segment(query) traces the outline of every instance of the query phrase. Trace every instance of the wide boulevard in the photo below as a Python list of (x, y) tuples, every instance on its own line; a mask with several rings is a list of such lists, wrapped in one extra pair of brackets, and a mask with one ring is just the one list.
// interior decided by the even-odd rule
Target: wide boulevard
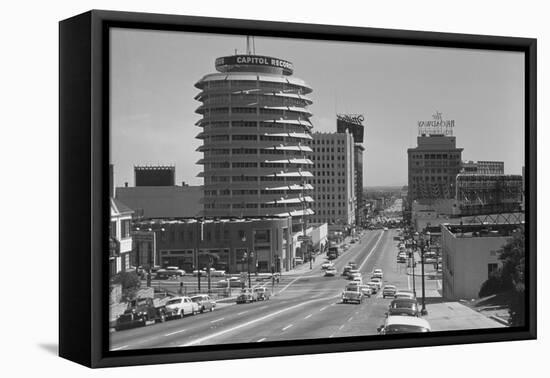
[[(397, 230), (366, 230), (357, 243), (351, 244), (349, 250), (343, 253), (334, 261), (338, 274), (334, 277), (325, 277), (318, 256), (314, 267), (310, 270), (308, 264), (290, 273), (285, 273), (278, 284), (273, 287), (274, 295), (268, 301), (245, 304), (219, 304), (215, 311), (160, 323), (154, 325), (111, 333), (111, 350), (120, 350), (232, 343), (244, 343), (299, 339), (326, 338), (377, 334), (377, 328), (383, 324), (390, 299), (383, 299), (380, 292), (367, 299), (361, 304), (342, 304), (341, 293), (348, 280), (340, 274), (349, 261), (354, 261), (362, 274), (364, 282), (368, 282), (374, 268), (382, 268), (384, 273), (384, 284), (394, 284), (400, 289), (412, 289), (412, 277), (408, 275), (405, 265), (396, 263), (397, 247)], [(416, 280), (418, 294), (420, 297), (420, 276)], [(266, 286), (272, 288), (271, 281)]]

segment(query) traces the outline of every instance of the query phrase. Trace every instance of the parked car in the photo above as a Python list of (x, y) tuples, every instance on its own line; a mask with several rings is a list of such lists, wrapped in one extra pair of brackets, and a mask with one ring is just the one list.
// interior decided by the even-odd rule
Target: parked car
[(254, 293), (256, 294), (256, 300), (261, 301), (267, 301), (271, 295), (271, 294), (267, 288), (268, 287), (263, 286), (262, 287), (258, 287), (254, 289)]
[(406, 316), (388, 316), (385, 321), (384, 325), (379, 327), (378, 331), (380, 335), (388, 334), (411, 333), (418, 333), (431, 332), (431, 328), (429, 323), (424, 319), (416, 317)]
[(385, 285), (382, 292), (383, 296), (383, 298), (390, 297), (394, 297), (397, 291), (396, 287), (393, 285)]
[(409, 290), (398, 290), (395, 295), (394, 298), (397, 299), (401, 298), (416, 299), (416, 298), (413, 292)]
[(362, 278), (360, 275), (358, 276), (353, 277), (352, 282), (356, 282), (358, 285), (362, 285), (363, 283)]
[(166, 318), (172, 318), (177, 317), (182, 318), (186, 315), (194, 315), (199, 312), (199, 308), (198, 304), (194, 302), (188, 297), (176, 297), (171, 299), (166, 302)]
[(242, 289), (241, 292), (237, 298), (236, 301), (237, 304), (246, 303), (256, 302), (258, 299), (257, 295), (253, 290), (249, 289)]
[[(226, 275), (225, 271), (221, 270), (217, 270), (214, 268), (210, 268), (210, 276), (213, 277), (222, 277)], [(200, 269), (201, 275), (202, 276), (206, 277), (208, 275), (208, 271), (205, 267), (205, 269)], [(198, 275), (199, 271), (199, 270), (193, 270), (192, 274), (196, 277)]]
[(299, 257), (295, 257), (294, 262), (295, 260), (295, 265), (303, 264), (304, 261), (303, 258)]
[(216, 282), (216, 287), (221, 288), (227, 288), (228, 286), (233, 288), (236, 287), (240, 288), (242, 287), (242, 283), (239, 277), (229, 277), (228, 279), (224, 279)]
[(325, 270), (325, 274), (324, 275), (328, 277), (331, 277), (336, 275), (337, 274), (337, 270), (333, 267), (332, 267), (330, 268), (329, 268)]
[(418, 303), (416, 299), (400, 298), (399, 299), (395, 299), (390, 303), (388, 313), (389, 316), (393, 315), (414, 316), (420, 316), (420, 313)]
[(326, 262), (321, 265), (321, 269), (324, 270), (328, 269), (334, 266), (335, 265), (331, 262)]
[(353, 261), (349, 261), (348, 264), (352, 269), (357, 269), (357, 264)]
[(141, 326), (146, 326), (148, 322), (164, 322), (166, 318), (165, 306), (161, 305), (156, 305), (152, 298), (138, 298), (129, 302), (126, 310), (116, 319), (115, 330), (117, 331), (129, 328)]
[(206, 311), (210, 311), (210, 312), (214, 311), (214, 310), (216, 306), (216, 302), (208, 295), (200, 294), (201, 295), (196, 295), (191, 297), (192, 302), (197, 303), (200, 312), (202, 313)]

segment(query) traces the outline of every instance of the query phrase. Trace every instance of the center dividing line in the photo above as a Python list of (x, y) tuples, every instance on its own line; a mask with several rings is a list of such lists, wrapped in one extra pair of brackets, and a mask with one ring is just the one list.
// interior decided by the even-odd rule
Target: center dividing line
[(283, 292), (290, 286), (295, 282), (303, 277), (304, 276), (300, 276), (296, 278), (287, 284), (284, 288), (280, 290), (277, 294), (281, 294)]
[(293, 325), (294, 324), (289, 324), (289, 325), (283, 328), (282, 331), (284, 331), (292, 327)]
[(288, 307), (255, 319), (221, 331), (200, 338), (189, 342), (184, 344), (178, 346), (190, 346), (199, 344), (203, 342), (223, 335), (251, 325), (276, 316), (294, 309), (310, 304), (314, 302), (325, 301), (330, 298), (321, 298), (303, 302), (302, 302), (293, 306)]
[(344, 324), (342, 324), (339, 328), (339, 330), (343, 329), (344, 328)]
[(370, 251), (361, 264), (358, 269), (360, 272), (366, 263), (370, 257), (373, 252), (376, 248), (379, 242), (384, 234), (385, 233), (381, 232), (379, 237), (375, 244)]
[(181, 329), (183, 330), (180, 330), (173, 332), (165, 334), (164, 336), (170, 336), (176, 334), (181, 333), (186, 331), (186, 329)]
[(224, 318), (219, 318), (221, 319), (214, 320), (209, 323), (214, 323), (224, 320)]
[(266, 340), (265, 336), (264, 338), (262, 338), (258, 340), (257, 341), (257, 342), (261, 342), (265, 340)]
[(250, 311), (248, 310), (246, 311), (242, 311), (244, 312), (237, 313), (237, 315), (241, 315), (246, 313)]
[(310, 318), (313, 314), (310, 314), (308, 315), (303, 319), (307, 319)]
[(349, 323), (353, 318), (353, 316), (349, 318), (348, 321)]

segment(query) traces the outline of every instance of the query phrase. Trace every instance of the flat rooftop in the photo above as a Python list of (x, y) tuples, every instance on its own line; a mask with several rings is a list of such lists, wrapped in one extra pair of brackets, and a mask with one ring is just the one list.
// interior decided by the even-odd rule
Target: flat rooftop
[(505, 237), (512, 236), (514, 233), (523, 231), (524, 222), (520, 223), (512, 224), (466, 224), (460, 225), (444, 224), (441, 226), (445, 228), (457, 238), (480, 237)]

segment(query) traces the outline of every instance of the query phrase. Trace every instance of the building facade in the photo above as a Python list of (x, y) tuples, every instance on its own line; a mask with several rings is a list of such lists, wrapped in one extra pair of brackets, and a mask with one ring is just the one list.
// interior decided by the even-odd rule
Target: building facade
[(314, 163), (313, 170), (313, 178), (309, 181), (315, 189), (313, 195), (313, 208), (315, 212), (310, 218), (312, 222), (333, 224), (350, 225), (355, 224), (355, 209), (356, 203), (355, 182), (354, 147), (353, 135), (347, 131), (343, 133), (314, 133), (310, 145), (313, 152), (312, 159)]
[(514, 212), (521, 211), (522, 205), (522, 191), (523, 183), (522, 176), (518, 175), (490, 174), (458, 174), (456, 180), (456, 197), (458, 209), (461, 215), (491, 214), (495, 213)]
[(116, 188), (116, 198), (120, 200), (134, 211), (134, 217), (139, 218), (171, 218), (194, 217), (199, 216), (203, 209), (201, 201), (203, 194), (203, 189), (199, 186), (143, 186), (139, 187), (120, 187)]
[(134, 170), (135, 186), (138, 187), (161, 186), (175, 186), (175, 166), (134, 166)]
[(500, 250), (513, 236), (514, 232), (521, 232), (519, 224), (481, 224), (459, 225), (443, 224), (441, 228), (441, 245), (443, 273), (442, 286), (442, 297), (448, 300), (471, 299), (477, 298), (482, 284), (489, 278), (490, 274), (498, 269), (501, 263), (498, 259)]
[(218, 72), (206, 75), (194, 85), (200, 90), (195, 99), (202, 103), (195, 112), (203, 117), (195, 124), (203, 130), (196, 137), (204, 142), (198, 149), (204, 156), (197, 163), (204, 167), (199, 176), (204, 178), (203, 215), (208, 216), (232, 216), (247, 217), (256, 216), (305, 217), (312, 214), (310, 193), (313, 187), (305, 181), (312, 177), (311, 168), (313, 164), (309, 157), (312, 149), (306, 144), (311, 138), (312, 125), (310, 121), (312, 114), (307, 108), (313, 101), (307, 96), (313, 91), (304, 81), (294, 76), (292, 63), (276, 58), (253, 55), (235, 55), (216, 59), (215, 67)]
[(110, 215), (109, 240), (110, 244), (109, 253), (109, 274), (112, 276), (120, 272), (130, 269), (131, 265), (132, 242), (131, 229), (133, 210), (114, 198), (110, 198)]
[(364, 141), (364, 126), (362, 123), (364, 120), (364, 116), (359, 114), (337, 114), (337, 133), (343, 133), (347, 130), (353, 135), (354, 141), (354, 174), (356, 203), (355, 220), (357, 224), (362, 224), (365, 218), (364, 213), (365, 201), (363, 193), (365, 185), (363, 174), (363, 156), (365, 149), (362, 145)]
[(456, 147), (456, 139), (453, 135), (437, 134), (422, 134), (417, 137), (417, 147), (408, 149), (408, 200), (409, 206), (415, 201), (429, 203), (437, 199), (446, 199), (455, 198), (456, 192), (456, 177), (462, 166), (462, 161), (461, 157), (463, 149)]
[(504, 175), (504, 162), (500, 161), (476, 161), (478, 162), (470, 161), (462, 161), (461, 173), (480, 174), (491, 174)]
[(134, 223), (134, 229), (138, 232), (155, 233), (156, 249), (155, 259), (160, 266), (176, 266), (189, 272), (198, 268), (202, 269), (208, 266), (231, 273), (236, 273), (246, 271), (248, 262), (244, 259), (245, 254), (251, 256), (250, 267), (251, 272), (271, 272), (272, 268), (278, 272), (289, 270), (293, 267), (294, 259), (294, 249), (292, 233), (292, 217), (283, 218), (276, 217), (240, 219), (234, 218), (209, 219), (203, 220), (196, 218), (173, 220), (148, 220)]

